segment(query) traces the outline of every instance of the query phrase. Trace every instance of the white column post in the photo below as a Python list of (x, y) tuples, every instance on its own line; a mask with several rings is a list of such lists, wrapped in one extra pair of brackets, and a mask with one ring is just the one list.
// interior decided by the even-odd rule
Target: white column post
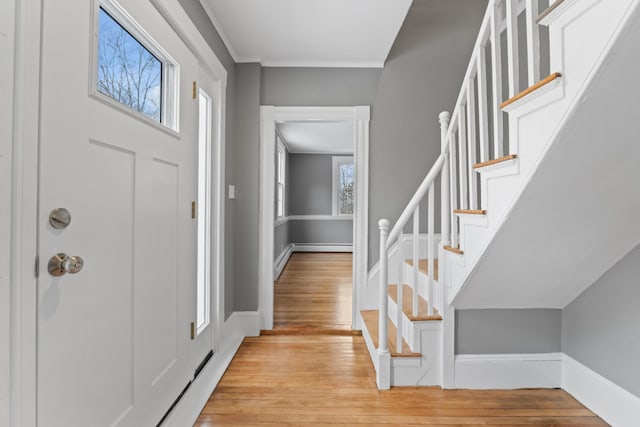
[(379, 296), (380, 300), (379, 321), (379, 341), (378, 352), (381, 354), (385, 354), (389, 353), (388, 344), (388, 260), (387, 249), (386, 247), (390, 224), (387, 219), (381, 219), (378, 223), (380, 234), (380, 283)]

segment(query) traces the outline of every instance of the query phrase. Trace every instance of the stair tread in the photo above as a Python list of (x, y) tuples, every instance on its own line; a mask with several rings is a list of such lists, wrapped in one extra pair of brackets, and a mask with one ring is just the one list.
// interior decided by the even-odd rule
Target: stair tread
[[(427, 275), (428, 275), (428, 259), (419, 259), (418, 262), (418, 270), (423, 273)], [(438, 281), (439, 272), (438, 263), (438, 259), (434, 259), (434, 281)], [(413, 266), (413, 260), (411, 259), (406, 259), (405, 261), (409, 266)]]
[(545, 17), (549, 15), (565, 1), (566, 0), (556, 0), (556, 2), (543, 11), (536, 19), (536, 23), (538, 23), (544, 19)]
[[(403, 338), (402, 342), (403, 344), (402, 353), (398, 353), (396, 347), (397, 333), (397, 329), (390, 319), (388, 319), (388, 344), (390, 355), (393, 357), (421, 357), (421, 354), (412, 352), (409, 346)], [(361, 310), (361, 314), (368, 332), (376, 349), (378, 348), (379, 338), (378, 325), (379, 327), (379, 310)]]
[(465, 253), (460, 249), (459, 245), (458, 247), (444, 246), (443, 249), (456, 254), (461, 255)]
[(473, 209), (455, 209), (454, 212), (456, 214), (477, 215), (486, 215), (487, 210)]
[(522, 91), (518, 94), (500, 104), (500, 109), (503, 109), (509, 105), (517, 101), (534, 92), (538, 89), (554, 81), (562, 76), (562, 74), (558, 72), (555, 72), (540, 81), (532, 86)]
[(511, 155), (504, 156), (496, 159), (490, 160), (484, 162), (478, 163), (473, 166), (474, 169), (479, 169), (504, 162), (517, 158), (517, 154), (509, 154)]
[[(413, 307), (413, 290), (410, 286), (405, 284), (406, 285), (402, 285), (403, 299), (403, 313), (412, 321), (436, 321), (443, 320), (437, 309), (434, 307), (432, 315), (428, 315), (428, 307), (427, 302), (423, 297), (419, 295), (418, 310), (418, 315), (414, 317), (412, 313)], [(389, 295), (397, 305), (398, 289), (398, 285), (392, 284), (388, 286), (389, 291)]]

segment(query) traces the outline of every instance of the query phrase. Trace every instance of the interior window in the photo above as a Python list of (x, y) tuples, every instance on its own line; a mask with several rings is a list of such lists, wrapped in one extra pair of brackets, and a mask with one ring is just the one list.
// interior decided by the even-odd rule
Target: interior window
[(277, 219), (280, 219), (284, 217), (285, 209), (285, 169), (286, 165), (284, 144), (281, 141), (279, 137), (277, 139), (277, 169), (276, 173), (277, 177)]
[(353, 160), (353, 156), (345, 156), (337, 157), (333, 157), (333, 215), (352, 215), (354, 212), (354, 194), (355, 172)]

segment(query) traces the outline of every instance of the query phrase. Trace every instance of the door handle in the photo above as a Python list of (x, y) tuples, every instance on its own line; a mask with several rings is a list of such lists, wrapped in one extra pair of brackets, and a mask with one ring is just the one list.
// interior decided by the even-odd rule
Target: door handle
[(77, 273), (82, 270), (84, 263), (83, 259), (79, 256), (70, 256), (64, 253), (59, 253), (50, 258), (48, 265), (48, 269), (49, 273), (53, 276), (61, 276), (66, 273), (73, 274)]

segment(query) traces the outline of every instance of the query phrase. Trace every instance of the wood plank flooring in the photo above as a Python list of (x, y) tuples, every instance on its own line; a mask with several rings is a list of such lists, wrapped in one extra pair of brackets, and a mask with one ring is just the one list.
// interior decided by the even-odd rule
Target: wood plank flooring
[(475, 391), (417, 387), (399, 387), (386, 391), (378, 391), (375, 384), (375, 372), (363, 338), (359, 336), (345, 336), (351, 333), (351, 254), (322, 254), (298, 253), (293, 255), (280, 278), (275, 284), (274, 331), (256, 338), (246, 338), (196, 422), (195, 427), (227, 426), (232, 427), (318, 426), (399, 425), (461, 426), (478, 425), (600, 426), (607, 425), (565, 392), (560, 390)]
[(378, 392), (375, 385), (375, 375), (363, 338), (346, 336), (262, 336), (245, 339), (234, 359), (197, 420), (195, 427), (231, 426), (342, 426), (375, 425), (397, 426), (412, 425), (449, 426), (491, 425), (582, 426), (603, 426), (607, 425), (565, 392), (560, 390), (504, 390), (494, 391), (442, 390), (438, 388), (412, 387), (400, 387)]
[(343, 335), (360, 334), (351, 330), (352, 306), (352, 253), (294, 253), (274, 286), (274, 331), (263, 331), (262, 334), (328, 334)]

